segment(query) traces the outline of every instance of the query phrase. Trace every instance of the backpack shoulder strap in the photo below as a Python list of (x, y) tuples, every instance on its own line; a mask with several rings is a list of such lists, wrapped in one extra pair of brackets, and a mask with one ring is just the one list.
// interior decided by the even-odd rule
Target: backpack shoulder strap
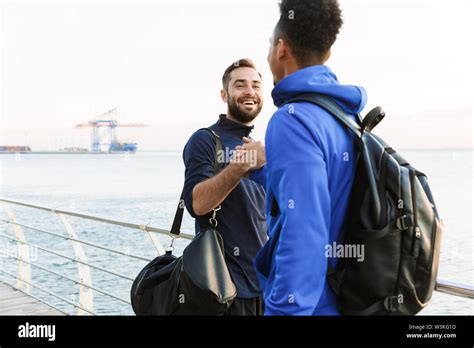
[[(333, 99), (327, 96), (315, 93), (302, 93), (287, 101), (285, 104), (298, 101), (304, 101), (313, 103), (321, 107), (327, 111), (337, 119), (353, 133), (356, 135), (359, 145), (364, 143), (362, 136), (364, 130), (369, 131), (378, 124), (385, 115), (385, 114), (381, 108), (374, 109), (372, 113), (373, 115), (366, 120), (361, 121), (360, 114), (357, 118), (359, 124), (346, 114), (342, 109)], [(370, 185), (374, 203), (373, 211), (375, 216), (379, 216), (381, 208), (380, 205), (380, 201), (376, 187), (376, 180), (367, 151), (361, 151), (362, 158), (368, 174), (369, 185)]]
[[(310, 102), (319, 106), (323, 108), (337, 119), (353, 133), (360, 139), (362, 135), (362, 129), (360, 125), (346, 114), (338, 104), (331, 98), (327, 96), (316, 93), (302, 93), (287, 101), (286, 101), (284, 105), (289, 104), (293, 102)], [(279, 215), (280, 211), (279, 210), (278, 204), (274, 197), (272, 199), (271, 211), (271, 215), (275, 217)], [(361, 122), (361, 117), (357, 114), (359, 122)]]
[[(179, 236), (184, 212), (184, 186), (183, 188), (176, 211), (170, 233), (176, 236)], [(198, 130), (204, 130), (208, 131), (212, 134), (214, 138), (216, 151), (214, 161), (214, 176), (221, 171), (223, 167), (223, 164), (218, 162), (217, 159), (218, 154), (222, 149), (222, 143), (219, 134), (213, 130), (209, 128), (202, 128)]]
[(362, 129), (360, 125), (345, 113), (339, 105), (331, 98), (327, 96), (315, 93), (303, 93), (285, 102), (287, 104), (294, 102), (300, 101), (310, 102), (319, 106), (326, 110), (336, 118), (353, 133), (360, 139), (362, 135)]

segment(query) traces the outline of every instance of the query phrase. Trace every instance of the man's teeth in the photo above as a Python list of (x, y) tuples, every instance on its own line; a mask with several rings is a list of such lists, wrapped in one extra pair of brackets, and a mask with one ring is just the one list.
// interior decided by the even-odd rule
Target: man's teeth
[(248, 105), (254, 105), (256, 104), (255, 101), (247, 100), (246, 101), (242, 101), (243, 104)]

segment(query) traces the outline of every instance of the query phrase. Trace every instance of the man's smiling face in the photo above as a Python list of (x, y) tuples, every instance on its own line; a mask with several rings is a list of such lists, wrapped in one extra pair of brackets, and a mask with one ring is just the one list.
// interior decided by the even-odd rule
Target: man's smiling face
[(262, 83), (261, 78), (257, 71), (255, 69), (248, 67), (241, 67), (232, 71), (230, 75), (230, 79), (227, 90), (228, 91), (224, 91), (226, 95), (226, 101), (228, 104), (228, 114), (241, 123), (248, 123), (254, 120), (261, 110), (263, 105)]

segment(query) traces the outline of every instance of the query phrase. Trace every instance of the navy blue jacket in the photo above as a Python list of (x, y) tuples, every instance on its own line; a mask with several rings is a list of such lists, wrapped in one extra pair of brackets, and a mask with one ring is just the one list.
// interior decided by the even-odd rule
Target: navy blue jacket
[[(250, 179), (243, 178), (238, 185), (228, 196), (221, 205), (221, 210), (217, 211), (218, 230), (223, 238), (227, 265), (237, 289), (237, 297), (244, 298), (250, 298), (260, 296), (261, 292), (256, 274), (253, 265), (254, 256), (267, 240), (267, 229), (265, 213), (265, 191), (262, 185)], [(197, 217), (192, 208), (192, 192), (196, 184), (214, 176), (214, 161), (216, 153), (214, 137), (209, 131), (199, 130), (190, 137), (183, 151), (183, 157), (185, 168), (184, 202), (189, 213), (196, 218), (196, 234), (204, 226), (208, 226), (207, 218)], [(253, 128), (232, 121), (220, 114), (218, 122), (209, 127), (220, 135), (224, 153), (230, 153), (238, 145), (243, 145), (243, 136), (248, 137)], [(225, 166), (229, 162), (227, 157)]]

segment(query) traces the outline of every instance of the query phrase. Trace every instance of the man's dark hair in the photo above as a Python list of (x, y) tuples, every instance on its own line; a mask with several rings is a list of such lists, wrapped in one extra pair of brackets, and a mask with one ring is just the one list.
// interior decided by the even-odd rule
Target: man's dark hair
[(320, 63), (335, 41), (343, 22), (342, 18), (342, 14), (337, 0), (283, 0), (279, 3), (280, 9), (280, 18), (275, 28), (274, 35), (274, 43), (276, 44), (281, 37), (289, 46), (299, 65), (304, 66), (314, 65), (316, 62)]
[[(223, 89), (227, 92), (230, 80), (230, 75), (233, 70), (243, 67), (247, 67), (252, 68), (256, 70), (256, 66), (254, 64), (250, 59), (246, 58), (243, 58), (236, 61), (229, 66), (225, 71), (222, 77), (222, 81)], [(261, 79), (262, 75), (259, 73), (258, 73)]]

